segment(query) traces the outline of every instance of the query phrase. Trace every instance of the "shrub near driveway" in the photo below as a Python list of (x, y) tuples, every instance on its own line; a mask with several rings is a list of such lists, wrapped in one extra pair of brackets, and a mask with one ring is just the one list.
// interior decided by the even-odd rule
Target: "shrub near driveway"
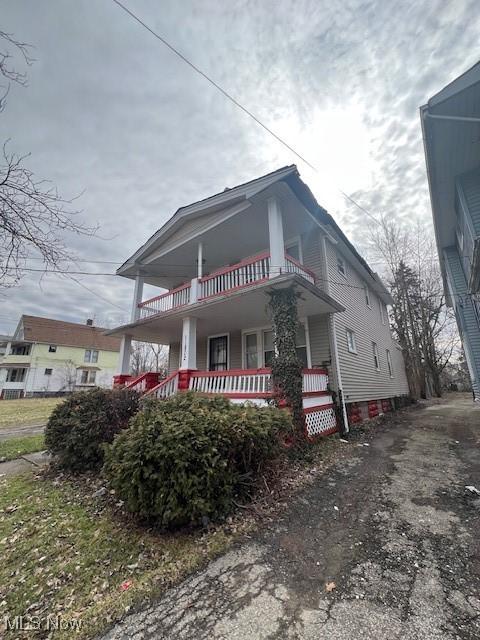
[(103, 462), (104, 445), (111, 442), (116, 434), (127, 426), (129, 420), (139, 409), (139, 396), (137, 392), (127, 389), (96, 389), (75, 393), (55, 408), (47, 424), (45, 432), (45, 444), (59, 466), (74, 472), (80, 472), (100, 469)]
[(291, 419), (288, 413), (276, 408), (261, 408), (251, 405), (236, 405), (221, 397), (209, 398), (186, 392), (163, 401), (149, 401), (132, 420), (128, 429), (117, 435), (113, 443), (106, 451), (104, 470), (112, 485), (129, 510), (162, 526), (169, 527), (200, 523), (205, 518), (214, 519), (231, 512), (236, 496), (241, 497), (249, 493), (256, 477), (267, 462), (279, 455), (281, 435), (291, 430)]

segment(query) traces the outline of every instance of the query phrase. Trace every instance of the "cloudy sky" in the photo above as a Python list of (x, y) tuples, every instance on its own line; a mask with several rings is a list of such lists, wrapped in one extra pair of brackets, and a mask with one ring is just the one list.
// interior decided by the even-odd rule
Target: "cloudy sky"
[[(211, 76), (320, 170), (316, 174), (278, 143), (109, 0), (0, 0), (0, 28), (31, 44), (35, 63), (28, 69), (29, 87), (11, 86), (6, 111), (0, 115), (0, 140), (11, 139), (10, 150), (31, 155), (27, 164), (38, 177), (51, 179), (66, 198), (82, 193), (78, 202), (83, 222), (102, 226), (97, 238), (68, 237), (82, 270), (100, 273), (113, 272), (117, 265), (133, 252), (179, 207), (287, 164), (296, 163), (304, 180), (360, 248), (368, 218), (340, 195), (339, 188), (351, 195), (372, 212), (407, 219), (430, 216), (418, 108), (434, 93), (477, 61), (480, 14), (477, 0), (181, 0), (123, 0), (126, 5)], [(80, 284), (51, 274), (42, 279), (31, 273), (15, 288), (0, 292), (0, 333), (12, 332), (21, 312), (82, 322), (93, 316), (98, 324), (111, 326), (127, 319), (133, 284), (115, 276), (78, 276)], [(38, 269), (38, 260), (28, 264)]]

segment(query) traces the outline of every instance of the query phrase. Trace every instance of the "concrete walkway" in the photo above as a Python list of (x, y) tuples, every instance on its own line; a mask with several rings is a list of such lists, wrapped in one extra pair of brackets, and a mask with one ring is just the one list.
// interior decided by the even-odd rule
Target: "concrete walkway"
[(27, 454), (17, 459), (0, 463), (0, 478), (13, 476), (21, 473), (38, 470), (40, 468), (44, 467), (50, 461), (50, 457), (47, 451), (34, 452), (36, 453)]
[(474, 408), (469, 398), (462, 397), (412, 410), (379, 427), (369, 437), (370, 447), (356, 446), (366, 438), (349, 443), (351, 454), (297, 497), (282, 517), (249, 541), (211, 563), (207, 568), (166, 593), (158, 603), (128, 617), (104, 636), (104, 640), (139, 639), (172, 640), (323, 640), (477, 640), (480, 636), (480, 499), (465, 492), (465, 484), (480, 487), (480, 407)]
[(45, 429), (45, 425), (39, 424), (41, 425), (19, 426), (6, 427), (0, 429), (0, 441), (4, 440), (8, 440), (14, 438), (24, 437), (43, 433)]

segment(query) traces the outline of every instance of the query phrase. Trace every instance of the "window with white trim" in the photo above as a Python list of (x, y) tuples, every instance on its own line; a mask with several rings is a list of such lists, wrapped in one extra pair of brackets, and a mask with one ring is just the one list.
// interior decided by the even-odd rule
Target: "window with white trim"
[(393, 377), (393, 367), (391, 358), (391, 354), (389, 350), (387, 348), (386, 353), (387, 363), (390, 377)]
[(98, 350), (88, 349), (86, 350), (85, 351), (84, 358), (84, 362), (93, 363), (97, 363), (98, 361)]
[(94, 384), (96, 379), (96, 371), (94, 370), (81, 370), (80, 380), (80, 384)]
[(337, 254), (337, 269), (340, 274), (345, 277), (346, 277), (346, 265), (344, 260), (341, 256)]
[[(247, 369), (253, 369), (265, 367), (270, 367), (274, 353), (274, 344), (273, 331), (269, 328), (254, 330), (243, 332), (243, 367)], [(296, 336), (296, 348), (297, 356), (304, 367), (308, 367), (308, 360), (307, 331), (304, 322), (300, 322)]]
[(386, 323), (386, 317), (387, 313), (386, 312), (386, 308), (382, 300), (379, 300), (380, 310), (381, 319), (382, 325), (385, 325)]
[(378, 348), (377, 343), (373, 342), (372, 341), (373, 357), (374, 365), (376, 370), (380, 370), (380, 364)]
[(51, 368), (45, 368), (44, 375), (48, 376), (52, 375), (53, 369)]
[(357, 354), (357, 350), (355, 334), (352, 330), (348, 329), (346, 331), (347, 344), (348, 352)]

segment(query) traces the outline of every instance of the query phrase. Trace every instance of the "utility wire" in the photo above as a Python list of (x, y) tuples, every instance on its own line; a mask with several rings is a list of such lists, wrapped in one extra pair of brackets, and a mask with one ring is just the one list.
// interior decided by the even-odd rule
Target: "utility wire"
[[(266, 125), (250, 111), (208, 75), (191, 61), (163, 37), (146, 24), (141, 18), (134, 13), (119, 0), (113, 0), (119, 7), (169, 49), (196, 72), (213, 86), (238, 108), (255, 121), (261, 127), (314, 171), (320, 175), (320, 171), (317, 168), (276, 133)], [(362, 211), (377, 224), (381, 224), (369, 211), (341, 189), (339, 189), (340, 193), (348, 200)]]

